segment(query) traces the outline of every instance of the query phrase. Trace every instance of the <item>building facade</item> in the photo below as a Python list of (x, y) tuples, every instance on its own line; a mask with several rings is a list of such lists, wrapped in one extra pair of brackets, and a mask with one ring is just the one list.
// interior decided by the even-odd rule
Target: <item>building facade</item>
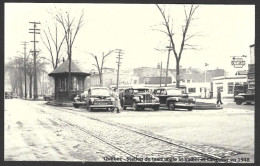
[(227, 76), (217, 77), (213, 78), (213, 97), (216, 97), (217, 95), (217, 90), (219, 87), (222, 93), (222, 97), (227, 98), (233, 98), (234, 96), (234, 88), (235, 84), (247, 84), (247, 76), (245, 75), (237, 75), (233, 76)]

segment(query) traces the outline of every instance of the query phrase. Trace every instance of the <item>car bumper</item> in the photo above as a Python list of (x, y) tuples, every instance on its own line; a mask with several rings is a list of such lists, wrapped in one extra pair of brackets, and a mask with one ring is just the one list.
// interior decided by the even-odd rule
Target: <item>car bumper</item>
[(195, 104), (183, 103), (182, 103), (175, 103), (175, 107), (184, 108), (192, 108), (196, 105)]
[(74, 105), (86, 105), (86, 102), (75, 102), (71, 103)]
[(159, 106), (161, 104), (159, 103), (135, 103), (139, 106)]
[(111, 108), (115, 106), (113, 105), (91, 105), (88, 107), (93, 108)]

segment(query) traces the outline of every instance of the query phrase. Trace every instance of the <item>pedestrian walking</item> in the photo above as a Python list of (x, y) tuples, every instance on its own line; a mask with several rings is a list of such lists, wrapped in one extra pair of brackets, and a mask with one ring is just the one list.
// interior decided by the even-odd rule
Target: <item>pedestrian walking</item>
[(114, 109), (113, 107), (112, 111), (113, 113), (115, 109), (116, 110), (118, 114), (119, 112), (120, 114), (120, 108), (119, 110), (120, 106), (120, 103), (118, 91), (115, 87), (113, 94), (112, 95), (115, 99), (113, 105), (114, 105)]
[(220, 88), (218, 88), (217, 93), (217, 104), (218, 106), (220, 102), (221, 106), (223, 104), (221, 100), (221, 92)]

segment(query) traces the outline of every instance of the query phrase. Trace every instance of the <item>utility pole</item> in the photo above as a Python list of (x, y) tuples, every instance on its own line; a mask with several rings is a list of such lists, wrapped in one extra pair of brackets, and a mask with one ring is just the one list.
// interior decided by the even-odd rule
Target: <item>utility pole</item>
[(40, 51), (36, 51), (36, 42), (39, 42), (37, 41), (36, 40), (36, 34), (40, 34), (40, 29), (36, 29), (38, 23), (39, 24), (41, 23), (39, 22), (28, 22), (32, 24), (33, 24), (33, 29), (28, 29), (32, 31), (28, 33), (33, 33), (34, 35), (34, 40), (30, 42), (33, 42), (34, 44), (34, 50), (32, 51), (34, 56), (34, 97), (33, 95), (34, 101), (37, 97), (38, 99), (38, 91), (37, 87), (38, 89), (37, 82), (36, 63), (36, 56), (37, 54), (35, 53)]
[(171, 49), (172, 51), (171, 43), (170, 41), (170, 46), (165, 47), (168, 48), (168, 56), (167, 60), (166, 73), (166, 80), (165, 85), (167, 88), (167, 81), (168, 73), (169, 65), (170, 53)]
[(162, 78), (162, 62), (161, 60), (160, 73), (160, 86), (161, 88)]
[(118, 91), (119, 77), (119, 70), (121, 62), (119, 61), (123, 58), (120, 57), (125, 53), (121, 52), (124, 50), (118, 49), (117, 52), (118, 53), (117, 58), (117, 62), (116, 63), (118, 64), (117, 77), (117, 84), (116, 87)]
[(26, 72), (26, 45), (29, 43), (25, 41), (24, 42), (23, 40), (22, 45), (24, 45), (24, 74), (25, 88), (25, 99), (27, 99), (27, 87)]

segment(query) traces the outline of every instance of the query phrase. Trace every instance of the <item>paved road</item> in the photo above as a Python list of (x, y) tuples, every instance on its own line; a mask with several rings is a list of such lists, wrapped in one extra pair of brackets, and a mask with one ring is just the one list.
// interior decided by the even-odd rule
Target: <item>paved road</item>
[[(189, 157), (201, 158), (201, 155), (185, 149), (174, 146), (169, 146), (169, 144), (147, 137), (145, 137), (131, 131), (123, 129), (117, 126), (109, 125), (103, 122), (111, 122), (114, 124), (124, 124), (135, 128), (144, 130), (152, 134), (161, 134), (162, 138), (166, 138), (178, 144), (182, 144), (191, 149), (196, 149), (202, 152), (224, 157), (231, 156), (236, 156), (240, 152), (233, 149), (226, 149), (219, 147), (203, 144), (197, 145), (178, 141), (179, 136), (173, 138), (171, 132), (166, 135), (158, 133), (158, 130), (173, 130), (177, 128), (186, 129), (182, 124), (176, 124), (179, 126), (166, 126), (173, 115), (181, 117), (185, 114), (195, 114), (196, 111), (189, 112), (185, 111), (170, 111), (164, 110), (156, 112), (152, 111), (145, 111), (139, 112), (131, 111), (130, 109), (119, 114), (106, 112), (87, 112), (84, 108), (72, 110), (65, 108), (55, 107), (46, 105), (42, 102), (25, 101), (17, 99), (13, 100), (6, 100), (5, 105), (5, 160), (38, 160), (43, 161), (50, 160), (65, 161), (63, 160), (74, 161), (109, 161), (114, 160), (125, 161), (143, 159), (146, 157), (153, 158), (165, 157), (163, 158), (180, 157), (186, 158)], [(184, 134), (187, 136), (181, 135), (186, 138), (189, 135), (194, 135), (193, 130)], [(137, 159), (132, 157), (137, 155)], [(192, 120), (192, 117), (187, 118)]]

